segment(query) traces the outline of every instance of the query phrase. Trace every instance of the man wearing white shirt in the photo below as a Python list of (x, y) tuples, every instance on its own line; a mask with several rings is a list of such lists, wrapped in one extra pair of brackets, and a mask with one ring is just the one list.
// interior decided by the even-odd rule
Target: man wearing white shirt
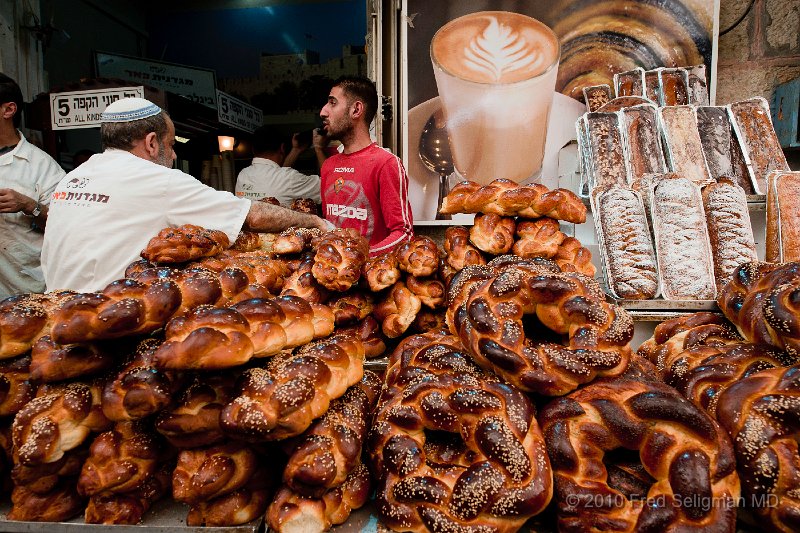
[(293, 199), (310, 198), (320, 204), (320, 177), (316, 175), (307, 175), (291, 168), (297, 158), (307, 147), (301, 145), (298, 134), (293, 135), (291, 151), (286, 152), (286, 144), (280, 134), (272, 126), (263, 126), (254, 132), (253, 143), (254, 158), (251, 165), (243, 169), (238, 175), (235, 190), (236, 196), (253, 200), (259, 200), (265, 197), (276, 197), (281, 204), (289, 204)]
[(69, 289), (85, 292), (103, 289), (110, 282), (122, 278), (126, 267), (137, 259), (149, 240), (163, 228), (191, 224), (225, 232), (232, 243), (243, 227), (256, 231), (277, 232), (292, 226), (326, 229), (331, 226), (318, 217), (261, 202), (253, 202), (206, 186), (191, 176), (171, 168), (174, 160), (175, 128), (169, 116), (152, 102), (139, 98), (125, 98), (111, 104), (102, 114), (101, 137), (104, 149), (64, 177), (53, 192), (48, 225), (42, 251), (42, 265), (48, 290)]
[(43, 292), (45, 286), (40, 261), (44, 229), (48, 213), (48, 205), (52, 191), (65, 174), (59, 165), (46, 153), (28, 142), (19, 130), (23, 100), (21, 91), (16, 82), (4, 74), (0, 74), (0, 299), (16, 294), (30, 292)]

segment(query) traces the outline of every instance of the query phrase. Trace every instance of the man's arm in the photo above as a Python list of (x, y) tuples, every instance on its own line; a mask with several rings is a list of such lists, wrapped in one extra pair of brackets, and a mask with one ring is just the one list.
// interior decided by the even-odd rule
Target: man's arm
[(245, 220), (245, 226), (249, 229), (254, 231), (272, 233), (279, 232), (291, 227), (299, 227), (318, 228), (324, 230), (332, 229), (332, 225), (321, 218), (314, 215), (303, 213), (263, 202), (252, 202), (248, 213)]
[(321, 133), (319, 127), (313, 130), (312, 140), (313, 138), (313, 145), (318, 164), (318, 168), (321, 169), (324, 162), (328, 156), (326, 152), (327, 147), (330, 141), (327, 136)]
[(378, 180), (382, 215), (389, 234), (386, 238), (370, 247), (370, 255), (377, 255), (391, 250), (401, 243), (413, 237), (413, 218), (408, 200), (408, 183), (406, 173), (399, 158), (395, 157), (381, 168), (376, 179)]
[(294, 133), (292, 139), (292, 148), (286, 156), (282, 166), (285, 167), (292, 167), (301, 154), (308, 148), (308, 145), (302, 145), (299, 138), (299, 133)]
[[(29, 197), (13, 189), (0, 189), (0, 213), (16, 213), (20, 212), (31, 217), (31, 221), (39, 228), (44, 228), (47, 219), (48, 205), (39, 204), (37, 200)], [(38, 205), (39, 212), (35, 217), (33, 214)]]

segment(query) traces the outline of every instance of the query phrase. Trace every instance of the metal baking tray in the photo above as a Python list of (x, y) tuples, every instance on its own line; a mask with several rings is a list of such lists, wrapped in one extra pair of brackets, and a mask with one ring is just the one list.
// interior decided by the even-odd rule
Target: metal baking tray
[(165, 498), (156, 503), (145, 515), (143, 523), (136, 525), (119, 525), (85, 524), (82, 515), (68, 522), (27, 522), (6, 520), (6, 515), (10, 508), (10, 502), (6, 501), (0, 504), (0, 531), (11, 533), (84, 533), (88, 532), (117, 533), (257, 533), (262, 530), (263, 519), (260, 518), (242, 526), (218, 527), (187, 526), (185, 522), (190, 506), (176, 502), (170, 498)]

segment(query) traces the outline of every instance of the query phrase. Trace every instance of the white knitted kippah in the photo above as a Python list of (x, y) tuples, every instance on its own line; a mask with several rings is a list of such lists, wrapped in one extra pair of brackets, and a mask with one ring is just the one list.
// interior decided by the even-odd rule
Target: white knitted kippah
[(142, 119), (157, 115), (161, 112), (161, 108), (148, 100), (136, 97), (120, 99), (110, 104), (101, 115), (101, 122), (128, 122)]

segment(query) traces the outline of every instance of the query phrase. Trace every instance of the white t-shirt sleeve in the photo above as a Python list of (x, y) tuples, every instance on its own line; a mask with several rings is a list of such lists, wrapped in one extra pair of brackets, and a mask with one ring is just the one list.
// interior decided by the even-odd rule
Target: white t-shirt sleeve
[(231, 243), (235, 241), (243, 226), (251, 205), (249, 200), (239, 198), (228, 192), (216, 190), (201, 183), (193, 177), (176, 170), (170, 177), (166, 195), (167, 203), (167, 218), (170, 225), (179, 226), (185, 224), (191, 224), (225, 232)]
[(290, 194), (293, 198), (311, 198), (317, 203), (321, 203), (320, 188), (320, 177), (316, 175), (307, 175), (293, 169), (287, 180), (289, 186)]

